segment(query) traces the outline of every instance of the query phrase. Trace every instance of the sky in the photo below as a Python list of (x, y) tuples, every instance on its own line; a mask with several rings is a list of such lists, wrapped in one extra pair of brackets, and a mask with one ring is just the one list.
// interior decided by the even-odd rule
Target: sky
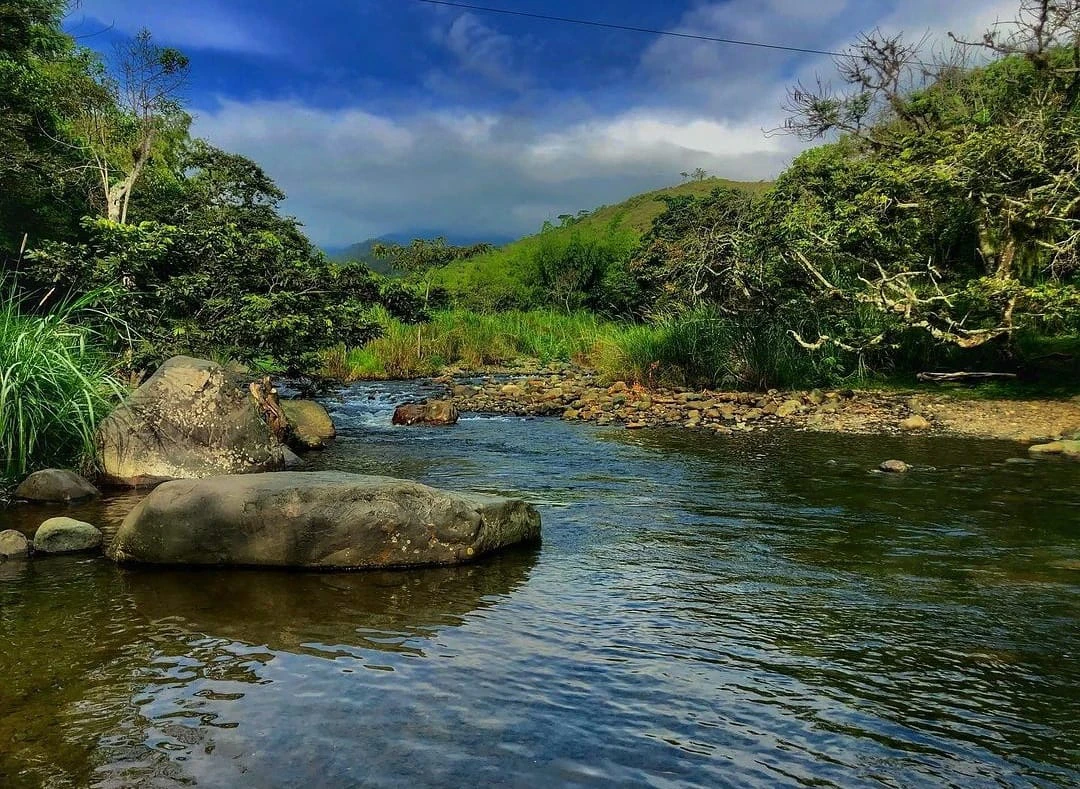
[[(110, 54), (119, 41), (146, 26), (159, 43), (183, 49), (193, 66), (186, 98), (194, 114), (193, 134), (257, 160), (288, 194), (284, 210), (300, 219), (314, 241), (330, 248), (394, 233), (444, 233), (452, 238), (503, 239), (535, 232), (546, 219), (619, 201), (633, 194), (680, 182), (680, 173), (700, 167), (717, 176), (740, 180), (773, 179), (806, 144), (788, 136), (765, 134), (783, 122), (782, 104), (789, 85), (835, 74), (831, 58), (492, 14), (405, 0), (85, 0), (65, 25), (84, 44)], [(940, 42), (949, 31), (974, 37), (997, 20), (1014, 17), (1017, 0), (469, 0), (473, 5), (830, 51), (843, 50), (860, 31), (876, 28)]]

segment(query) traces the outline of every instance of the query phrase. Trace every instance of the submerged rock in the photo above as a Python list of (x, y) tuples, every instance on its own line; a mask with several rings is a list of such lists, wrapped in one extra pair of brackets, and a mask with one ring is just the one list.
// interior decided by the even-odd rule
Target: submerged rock
[(28, 556), (30, 548), (29, 540), (21, 532), (14, 530), (5, 530), (0, 533), (0, 562), (9, 559), (13, 559), (24, 558)]
[(16, 498), (34, 502), (64, 503), (100, 496), (98, 489), (82, 477), (71, 471), (59, 469), (45, 469), (29, 475), (16, 489), (14, 494)]
[(521, 501), (477, 494), (449, 493), (410, 481), (333, 472), (288, 472), (167, 482), (156, 489), (129, 514), (108, 549), (109, 556), (118, 561), (156, 564), (269, 566), (332, 569), (407, 567), (463, 563), (513, 544), (539, 541), (541, 524), (536, 509)]
[(91, 524), (65, 517), (58, 517), (47, 520), (40, 526), (35, 534), (33, 543), (35, 552), (47, 554), (62, 554), (95, 551), (102, 547), (103, 535), (96, 527)]
[(900, 474), (909, 472), (911, 470), (911, 466), (905, 462), (900, 460), (888, 460), (879, 465), (879, 470), (886, 473)]
[(1061, 456), (1073, 459), (1080, 459), (1080, 440), (1063, 440), (1044, 444), (1036, 445), (1029, 448), (1029, 452), (1033, 454), (1045, 456), (1052, 455)]
[(103, 421), (98, 432), (98, 458), (104, 477), (111, 482), (131, 486), (150, 485), (177, 478), (198, 478), (226, 474), (251, 473), (281, 469), (283, 460), (278, 442), (256, 407), (249, 391), (239, 379), (214, 362), (180, 356), (169, 360), (145, 383)]
[(408, 426), (420, 424), (433, 425), (451, 425), (456, 424), (459, 418), (459, 411), (452, 401), (430, 401), (422, 404), (407, 404), (398, 406), (394, 413), (392, 421), (394, 425), (403, 425)]
[(336, 430), (332, 419), (326, 409), (319, 403), (307, 400), (282, 400), (280, 404), (288, 424), (287, 441), (296, 451), (325, 449), (336, 436)]

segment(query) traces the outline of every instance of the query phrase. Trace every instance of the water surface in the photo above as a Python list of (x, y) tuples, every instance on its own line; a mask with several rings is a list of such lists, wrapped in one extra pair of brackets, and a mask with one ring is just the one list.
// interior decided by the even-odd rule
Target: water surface
[[(1080, 467), (1063, 462), (1028, 462), (1016, 445), (983, 441), (778, 433), (720, 437), (685, 431), (636, 432), (549, 420), (469, 417), (450, 430), (390, 428), (391, 407), (414, 392), (412, 384), (357, 386), (330, 404), (342, 436), (314, 466), (413, 478), (439, 486), (522, 496), (537, 504), (544, 518), (544, 545), (455, 569), (345, 574), (116, 568), (101, 559), (56, 558), (0, 565), (0, 786), (592, 786), (1066, 786), (1080, 782)], [(138, 499), (127, 494), (68, 511), (112, 529)], [(56, 509), (24, 507), (0, 513), (0, 528), (32, 529)], [(869, 472), (893, 456), (916, 465), (902, 478)]]

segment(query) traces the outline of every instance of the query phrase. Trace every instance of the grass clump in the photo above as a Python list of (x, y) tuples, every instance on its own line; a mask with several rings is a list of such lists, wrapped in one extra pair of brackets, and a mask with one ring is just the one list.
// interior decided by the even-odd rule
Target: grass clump
[(409, 378), (438, 374), (448, 367), (477, 370), (525, 361), (541, 363), (566, 362), (589, 364), (599, 345), (609, 340), (623, 328), (588, 312), (563, 313), (552, 311), (517, 311), (488, 314), (462, 310), (436, 312), (430, 321), (419, 326), (402, 323), (383, 311), (375, 316), (383, 328), (381, 336), (360, 348), (334, 347), (323, 353), (323, 375), (342, 381)]
[(94, 295), (56, 307), (44, 314), (27, 313), (13, 291), (0, 295), (0, 483), (11, 484), (37, 468), (51, 465), (84, 466), (92, 456), (95, 428), (121, 390), (99, 335), (82, 323), (100, 315), (92, 307)]

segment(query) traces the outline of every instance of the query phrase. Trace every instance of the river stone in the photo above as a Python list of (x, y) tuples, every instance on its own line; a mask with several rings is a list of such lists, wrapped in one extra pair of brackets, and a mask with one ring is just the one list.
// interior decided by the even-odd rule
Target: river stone
[(1063, 440), (1040, 445), (1036, 445), (1029, 448), (1029, 452), (1036, 455), (1055, 455), (1075, 459), (1080, 459), (1080, 440)]
[(886, 473), (901, 474), (906, 473), (911, 470), (911, 466), (905, 462), (900, 460), (888, 460), (879, 465), (879, 470)]
[(62, 503), (90, 498), (100, 495), (96, 487), (74, 472), (60, 469), (46, 469), (32, 473), (19, 485), (14, 494), (16, 498), (36, 502)]
[(25, 558), (29, 553), (29, 541), (21, 532), (13, 530), (0, 531), (0, 562), (6, 559)]
[(319, 403), (308, 400), (284, 400), (280, 402), (288, 425), (287, 441), (297, 451), (325, 449), (336, 436), (336, 431), (333, 421), (326, 409)]
[(919, 415), (914, 415), (905, 419), (900, 422), (900, 428), (905, 431), (922, 431), (930, 428), (931, 424), (927, 419)]
[(173, 478), (198, 478), (227, 474), (253, 473), (281, 469), (283, 462), (280, 447), (241, 380), (214, 362), (179, 356), (166, 361), (157, 372), (102, 422), (97, 436), (99, 464), (105, 478), (111, 482), (130, 486), (151, 485)]
[(459, 413), (452, 401), (430, 401), (422, 404), (408, 404), (400, 406), (395, 410), (392, 421), (396, 425), (404, 425), (408, 426), (420, 424), (433, 425), (451, 425), (456, 424), (459, 418)]
[(332, 569), (404, 567), (458, 564), (513, 544), (540, 540), (540, 517), (534, 507), (521, 501), (476, 494), (447, 493), (412, 481), (334, 472), (287, 472), (167, 482), (156, 489), (127, 516), (107, 552), (116, 561), (154, 564), (263, 566)]
[(102, 546), (103, 538), (102, 534), (94, 525), (65, 517), (57, 517), (48, 520), (41, 524), (34, 536), (34, 551), (46, 554), (61, 554), (94, 551)]

